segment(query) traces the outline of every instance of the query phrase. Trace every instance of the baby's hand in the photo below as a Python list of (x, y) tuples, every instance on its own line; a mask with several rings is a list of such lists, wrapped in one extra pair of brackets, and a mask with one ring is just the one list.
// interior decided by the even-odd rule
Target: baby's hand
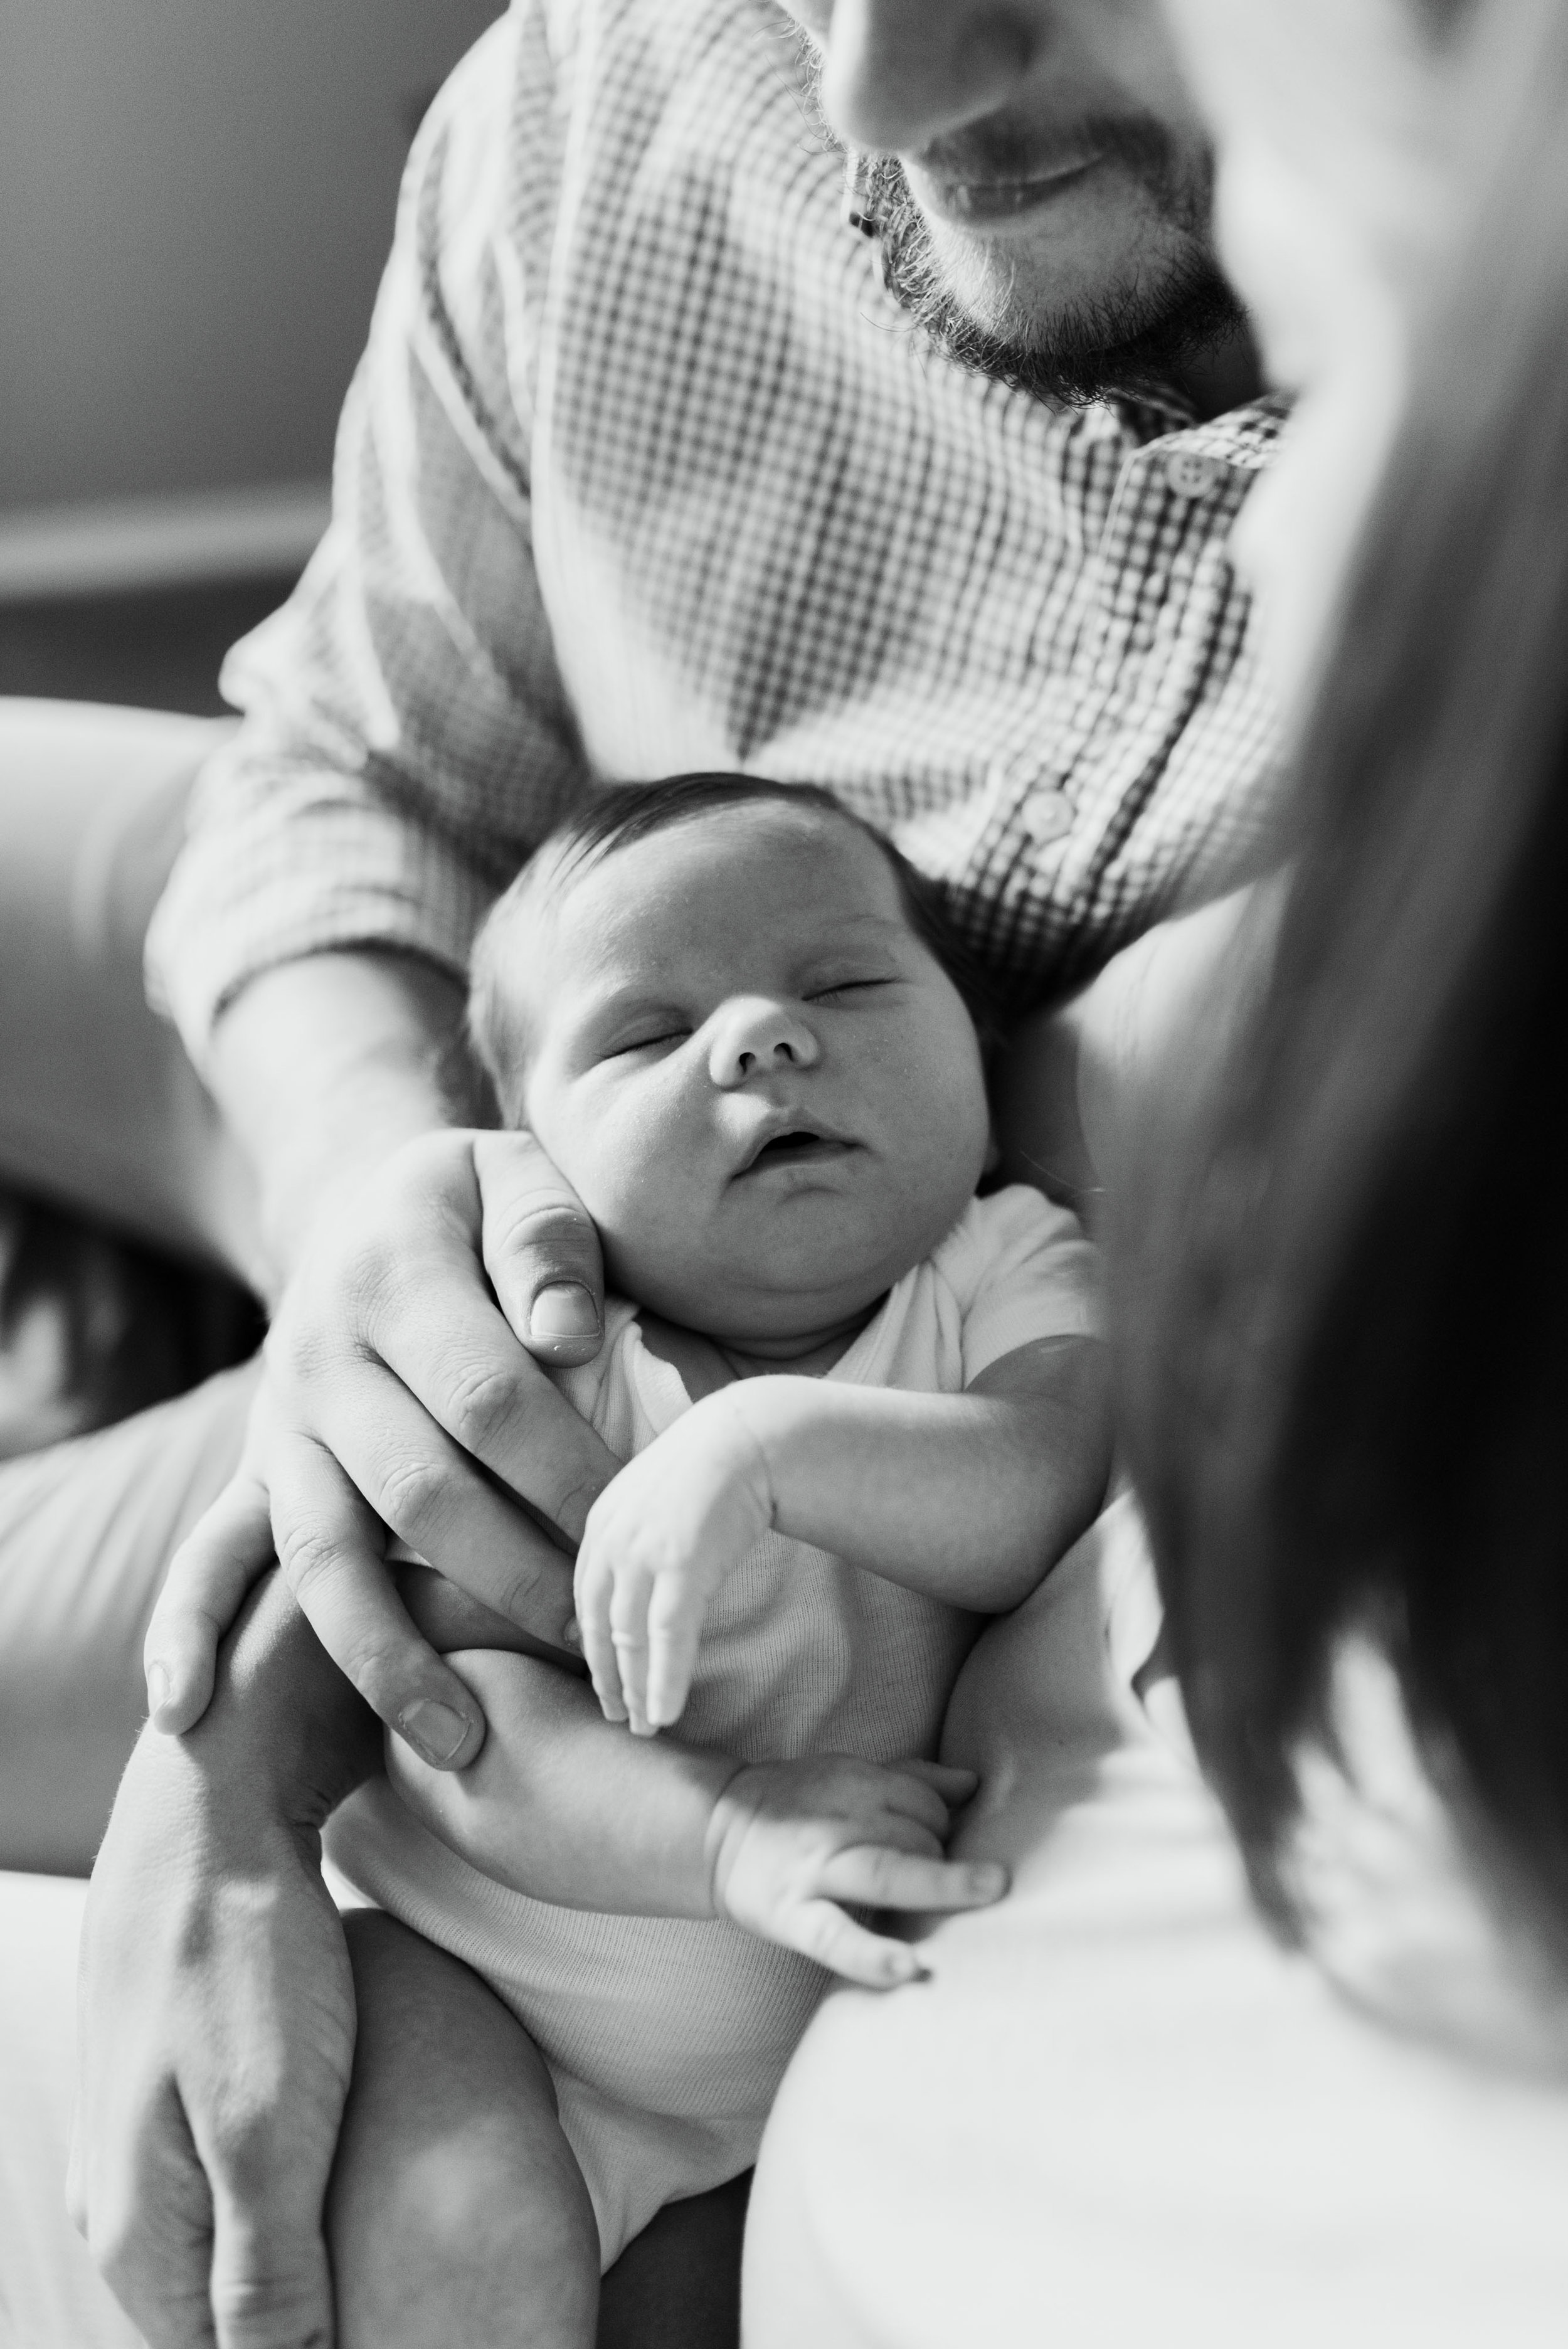
[(876, 1933), (844, 1914), (843, 1902), (879, 1909), (960, 1910), (990, 1904), (1007, 1890), (1007, 1870), (995, 1863), (951, 1863), (943, 1857), (952, 1810), (970, 1799), (977, 1783), (975, 1773), (917, 1760), (888, 1767), (841, 1755), (743, 1766), (717, 1803), (707, 1837), (716, 1909), (763, 1938), (794, 1949), (852, 1982), (875, 1989), (890, 1988), (923, 1975), (925, 1969), (909, 1943)]
[(707, 1601), (772, 1521), (772, 1496), (764, 1456), (723, 1391), (695, 1406), (616, 1475), (589, 1513), (575, 1569), (575, 1604), (582, 1647), (606, 1719), (629, 1722), (634, 1733), (646, 1736), (676, 1722), (685, 1707)]

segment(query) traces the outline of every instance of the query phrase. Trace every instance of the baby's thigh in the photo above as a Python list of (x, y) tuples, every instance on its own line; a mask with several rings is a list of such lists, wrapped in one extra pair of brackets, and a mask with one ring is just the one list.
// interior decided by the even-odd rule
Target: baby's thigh
[(454, 2342), (485, 2343), (498, 2349), (593, 2349), (598, 2296), (599, 2240), (588, 2192), (556, 2115), (554, 2092), (544, 2063), (520, 2023), (471, 1971), (388, 1917), (366, 1910), (346, 1919), (359, 2014), (354, 2073), (329, 2192), (327, 2223), (337, 2303), (338, 2349), (444, 2349)]

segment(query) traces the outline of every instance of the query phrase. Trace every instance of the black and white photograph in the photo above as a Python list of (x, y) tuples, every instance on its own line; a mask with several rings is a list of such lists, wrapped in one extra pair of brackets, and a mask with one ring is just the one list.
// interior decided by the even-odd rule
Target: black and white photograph
[(1568, 2323), (1568, 1128), (1559, 1089), (1568, 996), (1568, 0), (0, 0), (0, 2349), (1565, 2349)]

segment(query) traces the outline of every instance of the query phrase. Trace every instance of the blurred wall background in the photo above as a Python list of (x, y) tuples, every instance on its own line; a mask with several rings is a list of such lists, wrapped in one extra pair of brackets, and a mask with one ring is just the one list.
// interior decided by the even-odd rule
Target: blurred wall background
[(0, 597), (10, 602), (290, 571), (304, 554), (320, 518), (335, 414), (360, 347), (392, 226), (397, 179), (415, 122), (450, 66), (500, 9), (500, 0), (0, 0)]

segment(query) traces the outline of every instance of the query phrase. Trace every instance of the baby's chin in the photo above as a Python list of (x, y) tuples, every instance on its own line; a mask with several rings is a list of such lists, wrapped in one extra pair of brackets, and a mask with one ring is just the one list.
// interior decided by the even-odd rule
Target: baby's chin
[(636, 1249), (608, 1249), (612, 1283), (634, 1302), (718, 1342), (758, 1352), (798, 1342), (802, 1351), (830, 1333), (863, 1320), (897, 1281), (932, 1252), (959, 1213), (913, 1217), (891, 1213), (846, 1217), (842, 1197), (795, 1195), (779, 1212), (748, 1213), (717, 1232), (707, 1227), (687, 1251), (659, 1250), (657, 1259)]

